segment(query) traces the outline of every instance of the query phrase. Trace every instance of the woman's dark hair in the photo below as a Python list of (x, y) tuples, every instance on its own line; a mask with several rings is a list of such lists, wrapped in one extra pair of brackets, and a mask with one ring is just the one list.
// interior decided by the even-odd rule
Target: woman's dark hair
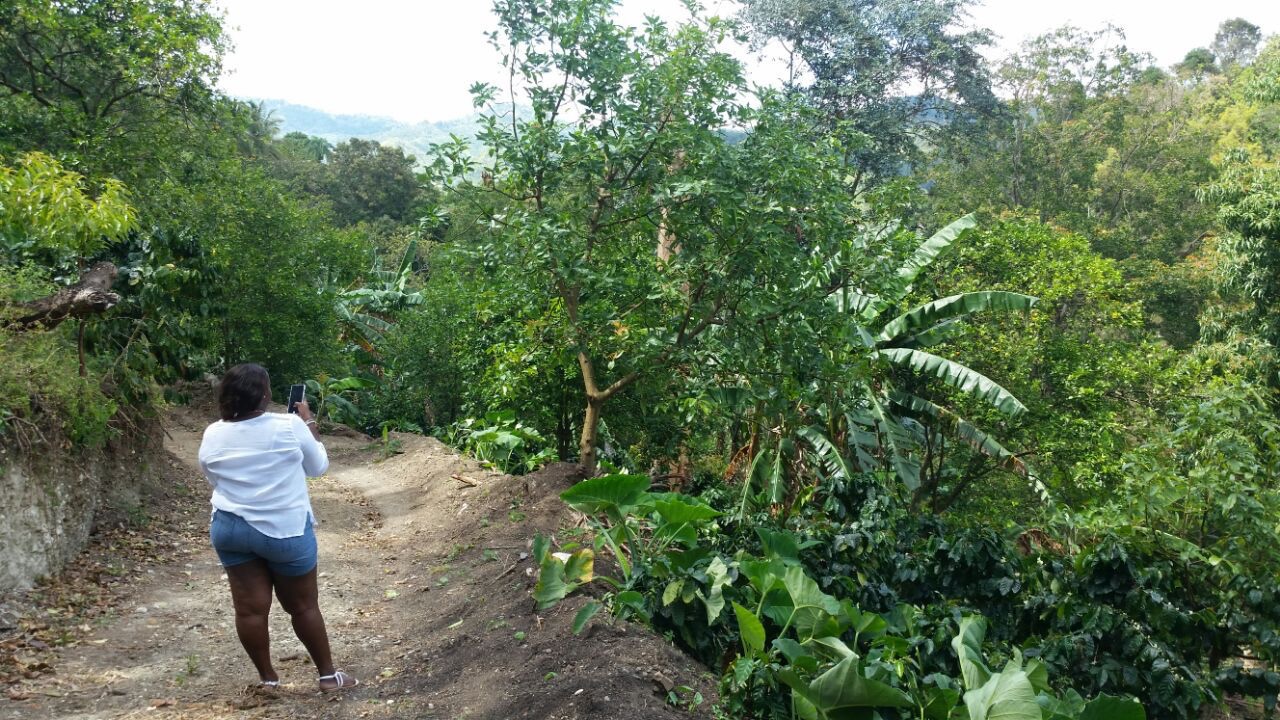
[(232, 367), (223, 377), (219, 386), (218, 401), (221, 419), (227, 421), (238, 419), (261, 408), (264, 403), (264, 397), (269, 391), (269, 375), (262, 366), (252, 363), (246, 363)]

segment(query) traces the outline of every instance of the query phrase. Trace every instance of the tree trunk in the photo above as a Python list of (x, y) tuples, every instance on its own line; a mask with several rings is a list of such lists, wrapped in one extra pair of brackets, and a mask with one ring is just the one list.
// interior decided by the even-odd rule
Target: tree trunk
[(568, 460), (573, 447), (573, 418), (561, 401), (561, 408), (557, 414), (556, 423), (556, 451), (560, 460)]
[(582, 428), (580, 443), (580, 455), (579, 464), (585, 478), (590, 478), (595, 476), (598, 464), (597, 450), (598, 440), (598, 429), (604, 398), (589, 396)]
[(16, 305), (17, 316), (7, 324), (10, 330), (24, 331), (40, 326), (46, 329), (51, 329), (70, 317), (79, 318), (104, 312), (119, 302), (119, 296), (110, 290), (118, 274), (117, 268), (111, 262), (100, 262), (84, 273), (76, 284), (62, 289), (44, 298)]

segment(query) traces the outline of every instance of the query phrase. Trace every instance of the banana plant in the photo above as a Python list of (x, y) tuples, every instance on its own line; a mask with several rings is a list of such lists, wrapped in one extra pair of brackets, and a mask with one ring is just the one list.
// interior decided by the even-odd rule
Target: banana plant
[(388, 316), (396, 311), (423, 303), (424, 299), (419, 291), (408, 292), (408, 284), (413, 274), (412, 264), (417, 252), (417, 239), (410, 240), (395, 270), (383, 269), (381, 257), (375, 256), (370, 270), (362, 286), (349, 288), (337, 292), (334, 304), (335, 312), (343, 329), (343, 336), (348, 337), (365, 350), (372, 353), (384, 336), (394, 326)]
[[(829, 480), (844, 482), (858, 472), (891, 471), (912, 494), (921, 489), (921, 447), (929, 441), (930, 432), (954, 439), (996, 463), (999, 467), (1026, 477), (1046, 503), (1049, 495), (1026, 463), (987, 432), (949, 408), (899, 387), (898, 378), (929, 379), (990, 405), (1012, 422), (1026, 412), (1026, 406), (1008, 390), (974, 369), (930, 351), (962, 329), (964, 319), (986, 311), (1031, 311), (1038, 299), (1019, 293), (1000, 291), (969, 292), (930, 301), (897, 314), (892, 312), (912, 291), (920, 274), (977, 223), (967, 214), (922, 242), (898, 268), (885, 274), (877, 293), (845, 287), (830, 298), (837, 312), (847, 318), (845, 352), (851, 366), (871, 367), (870, 380), (842, 398), (838, 405), (819, 407), (812, 413), (819, 422), (757, 437), (736, 517), (744, 518), (751, 500), (776, 506), (787, 494), (787, 470), (800, 460)], [(838, 258), (828, 262), (812, 281), (819, 285), (833, 285), (842, 264)], [(871, 231), (880, 236), (893, 231), (890, 226)]]

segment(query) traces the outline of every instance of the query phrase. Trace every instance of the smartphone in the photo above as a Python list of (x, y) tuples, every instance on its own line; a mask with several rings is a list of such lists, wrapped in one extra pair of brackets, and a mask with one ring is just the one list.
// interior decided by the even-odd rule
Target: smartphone
[(288, 413), (296, 413), (296, 407), (297, 403), (305, 401), (305, 385), (301, 384), (294, 384), (290, 386), (288, 404)]

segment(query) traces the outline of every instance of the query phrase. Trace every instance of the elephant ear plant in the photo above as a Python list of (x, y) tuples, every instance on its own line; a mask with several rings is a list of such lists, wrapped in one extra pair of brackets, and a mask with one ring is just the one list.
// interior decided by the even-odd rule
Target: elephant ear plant
[[(578, 589), (598, 583), (604, 591), (583, 606), (572, 623), (579, 634), (600, 610), (649, 623), (661, 612), (686, 642), (707, 631), (733, 639), (723, 682), (752, 694), (752, 689), (784, 698), (791, 716), (803, 720), (889, 720), (893, 718), (924, 718), (928, 720), (1145, 720), (1145, 712), (1137, 701), (1103, 695), (1087, 701), (1072, 689), (1055, 695), (1046, 665), (1013, 649), (1003, 669), (995, 673), (983, 658), (987, 621), (978, 615), (962, 617), (952, 643), (960, 675), (926, 672), (934, 642), (923, 634), (920, 610), (906, 604), (885, 615), (861, 611), (853, 602), (824, 593), (799, 560), (805, 544), (786, 531), (756, 528), (762, 550), (758, 556), (741, 551), (731, 557), (713, 551), (720, 513), (699, 500), (679, 493), (651, 493), (647, 476), (616, 474), (589, 479), (561, 493), (561, 499), (586, 516), (590, 539), (551, 550), (553, 539), (538, 535), (532, 551), (541, 571), (533, 595), (539, 609), (549, 608)], [(618, 578), (598, 572), (606, 555), (618, 565)]]

